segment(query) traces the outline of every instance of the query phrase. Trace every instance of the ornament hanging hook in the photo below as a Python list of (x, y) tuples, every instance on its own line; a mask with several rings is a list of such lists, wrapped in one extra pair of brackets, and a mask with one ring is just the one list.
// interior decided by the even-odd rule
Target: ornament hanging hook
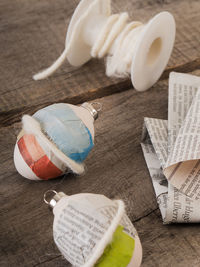
[[(50, 201), (48, 201), (48, 198), (52, 199), (57, 193), (55, 190), (47, 190), (44, 194), (44, 195), (43, 199), (46, 204), (49, 205), (50, 205)], [(53, 192), (53, 196), (52, 194)]]
[(98, 102), (93, 102), (90, 104), (94, 107), (97, 112), (100, 112), (101, 111), (103, 106), (102, 103)]
[[(66, 196), (67, 195), (62, 192), (58, 192), (54, 190), (47, 190), (44, 194), (44, 198), (43, 198), (45, 203), (52, 209), (55, 207), (57, 203), (61, 198), (66, 197)], [(49, 202), (48, 200), (49, 198)]]
[[(98, 118), (98, 113), (102, 108), (102, 104), (98, 102), (88, 103), (89, 102), (85, 102), (80, 106), (88, 110), (92, 116), (95, 120)], [(97, 105), (97, 108), (94, 106)]]

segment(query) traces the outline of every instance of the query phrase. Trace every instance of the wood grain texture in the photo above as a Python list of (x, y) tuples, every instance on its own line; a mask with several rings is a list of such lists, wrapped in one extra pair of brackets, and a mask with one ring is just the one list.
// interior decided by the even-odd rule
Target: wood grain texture
[(200, 242), (199, 225), (179, 225), (160, 225), (160, 214), (158, 210), (157, 210), (148, 216), (135, 223), (135, 225), (139, 231), (139, 234), (142, 242), (143, 248), (143, 262), (142, 267), (177, 267), (200, 266), (200, 255), (199, 240)]
[[(43, 81), (36, 82), (32, 80), (32, 75), (38, 71), (50, 65), (60, 54), (64, 47), (65, 36), (70, 17), (79, 1), (51, 0), (32, 0), (26, 1), (2, 0), (0, 4), (0, 15), (1, 19), (0, 34), (0, 46), (3, 52), (0, 61), (0, 74), (1, 86), (0, 90), (1, 94), (0, 99), (1, 103), (0, 110), (0, 125), (5, 126), (17, 121), (25, 112), (36, 109), (54, 102), (62, 102), (79, 103), (86, 99), (93, 99), (128, 89), (132, 86), (129, 80), (112, 79), (105, 76), (105, 69), (103, 61), (93, 60), (79, 69), (71, 66), (66, 62), (52, 77)], [(199, 2), (194, 0), (190, 1), (157, 1), (153, 0), (143, 1), (137, 0), (127, 1), (115, 0), (113, 3), (113, 12), (128, 11), (131, 19), (146, 21), (158, 12), (165, 10), (171, 11), (174, 15), (177, 23), (177, 31), (176, 42), (174, 50), (168, 66), (170, 70), (176, 68), (181, 68), (185, 71), (191, 71), (200, 66), (200, 43), (199, 34), (200, 24), (199, 15), (200, 9)], [(167, 70), (163, 77), (169, 75)]]
[[(104, 61), (93, 60), (81, 68), (73, 68), (67, 62), (49, 79), (38, 82), (33, 81), (31, 76), (39, 70), (46, 67), (54, 61), (63, 49), (67, 25), (74, 10), (79, 1), (53, 0), (0, 0), (0, 45), (2, 53), (0, 59), (0, 160), (0, 227), (1, 231), (0, 240), (0, 266), (7, 267), (17, 266), (21, 267), (38, 266), (44, 267), (69, 266), (55, 247), (52, 236), (52, 228), (53, 216), (43, 201), (43, 193), (49, 189), (55, 189), (70, 195), (82, 192), (101, 193), (111, 198), (120, 198), (125, 201), (128, 215), (136, 227), (140, 235), (144, 251), (143, 263), (142, 267), (200, 267), (200, 250), (199, 246), (200, 240), (199, 225), (179, 225), (163, 226), (162, 222), (149, 176), (140, 146), (140, 138), (144, 115), (167, 119), (167, 99), (168, 75), (171, 70), (194, 73), (200, 76), (200, 22), (199, 18), (200, 4), (198, 0), (189, 1), (185, 0), (133, 0), (129, 1), (113, 0), (113, 12), (128, 11), (132, 19), (146, 21), (158, 12), (164, 10), (170, 11), (174, 14), (177, 24), (177, 34), (175, 47), (167, 69), (162, 76), (160, 81), (148, 92), (138, 93), (132, 89), (130, 80), (109, 79), (105, 75)], [(67, 102), (75, 104), (94, 99), (103, 104), (103, 110), (95, 123), (96, 131), (95, 147), (85, 162), (87, 167), (86, 175), (79, 177), (71, 174), (51, 181), (35, 182), (24, 179), (16, 172), (13, 162), (13, 152), (17, 134), (21, 126), (19, 122), (22, 114), (27, 113), (31, 114), (40, 108), (55, 102)]]
[[(3, 127), (0, 131), (0, 152), (2, 160), (0, 166), (1, 220), (1, 235), (0, 239), (1, 249), (0, 266), (68, 266), (55, 247), (52, 237), (52, 228), (53, 216), (42, 200), (43, 194), (47, 189), (55, 189), (70, 195), (82, 192), (100, 193), (112, 198), (120, 198), (125, 201), (128, 215), (136, 227), (141, 237), (144, 251), (143, 266), (159, 266), (186, 267), (190, 265), (198, 267), (198, 257), (200, 253), (199, 242), (200, 238), (199, 225), (187, 226), (163, 226), (153, 190), (140, 145), (141, 130), (144, 116), (157, 117), (167, 119), (167, 80), (162, 80), (148, 92), (140, 93), (130, 90), (96, 100), (103, 103), (103, 110), (95, 124), (96, 131), (95, 148), (90, 154), (86, 161), (87, 171), (84, 176), (78, 177), (70, 175), (50, 181), (38, 182), (29, 181), (21, 177), (16, 171), (13, 164), (13, 147), (16, 139), (16, 135), (20, 128), (19, 122), (9, 127)], [(200, 74), (197, 70), (194, 74)]]

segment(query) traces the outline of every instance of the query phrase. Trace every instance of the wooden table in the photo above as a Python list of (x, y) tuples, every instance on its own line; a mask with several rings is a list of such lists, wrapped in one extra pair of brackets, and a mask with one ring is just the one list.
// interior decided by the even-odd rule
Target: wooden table
[[(43, 195), (46, 190), (53, 189), (70, 194), (85, 192), (100, 193), (112, 198), (119, 198), (125, 201), (127, 212), (137, 229), (143, 245), (143, 266), (192, 267), (200, 266), (200, 225), (163, 225), (152, 186), (140, 146), (140, 138), (144, 116), (154, 117), (166, 119), (168, 98), (168, 75), (170, 71), (190, 72), (200, 76), (200, 7), (200, 2), (196, 0), (168, 0), (164, 1), (154, 0), (113, 0), (113, 11), (129, 11), (131, 19), (146, 21), (159, 11), (166, 10), (170, 11), (174, 14), (177, 24), (177, 33), (175, 46), (168, 67), (157, 84), (147, 92), (137, 93), (132, 87), (130, 80), (109, 79), (105, 75), (104, 61), (93, 60), (80, 68), (75, 68), (66, 63), (52, 76), (48, 79), (36, 82), (32, 80), (32, 75), (51, 64), (63, 50), (66, 30), (69, 20), (78, 1), (54, 0), (0, 0), (0, 46), (1, 50), (0, 63), (1, 92), (0, 109), (0, 155), (1, 225), (1, 245), (0, 266), (43, 266), (70, 266), (59, 253), (54, 244), (52, 236), (52, 228), (53, 216), (43, 201)], [(86, 161), (87, 173), (80, 177), (70, 175), (50, 181), (35, 182), (22, 178), (15, 169), (13, 162), (13, 150), (17, 134), (21, 126), (20, 121), (22, 114), (30, 114), (47, 105), (57, 102), (66, 102), (76, 104), (92, 100), (98, 101), (103, 104), (103, 110), (95, 123), (96, 133), (95, 147)]]

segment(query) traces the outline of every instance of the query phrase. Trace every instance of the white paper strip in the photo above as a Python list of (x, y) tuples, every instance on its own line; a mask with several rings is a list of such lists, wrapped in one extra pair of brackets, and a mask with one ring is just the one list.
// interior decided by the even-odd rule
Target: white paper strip
[(168, 122), (163, 120), (147, 118), (144, 121), (144, 128), (142, 140), (142, 147), (147, 165), (149, 169), (155, 191), (163, 219), (164, 223), (179, 222), (200, 222), (200, 209), (198, 208), (200, 204), (199, 198), (200, 194), (200, 78), (192, 75), (176, 73), (171, 73), (169, 81), (169, 101)]

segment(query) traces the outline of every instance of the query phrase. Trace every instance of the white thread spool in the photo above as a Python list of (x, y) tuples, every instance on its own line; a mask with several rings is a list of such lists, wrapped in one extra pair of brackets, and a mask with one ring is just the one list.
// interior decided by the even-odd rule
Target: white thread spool
[(108, 56), (107, 68), (106, 72), (108, 76), (116, 76), (123, 77), (130, 73), (132, 82), (136, 90), (141, 91), (149, 89), (160, 77), (167, 64), (173, 48), (175, 37), (175, 22), (173, 16), (168, 12), (162, 12), (153, 17), (146, 25), (138, 22), (127, 23), (128, 15), (126, 13), (111, 15), (110, 0), (82, 0), (77, 7), (70, 22), (66, 38), (65, 50), (57, 60), (47, 69), (35, 75), (33, 79), (37, 80), (45, 78), (52, 74), (64, 61), (66, 57), (72, 66), (81, 66), (93, 57), (101, 57)]

